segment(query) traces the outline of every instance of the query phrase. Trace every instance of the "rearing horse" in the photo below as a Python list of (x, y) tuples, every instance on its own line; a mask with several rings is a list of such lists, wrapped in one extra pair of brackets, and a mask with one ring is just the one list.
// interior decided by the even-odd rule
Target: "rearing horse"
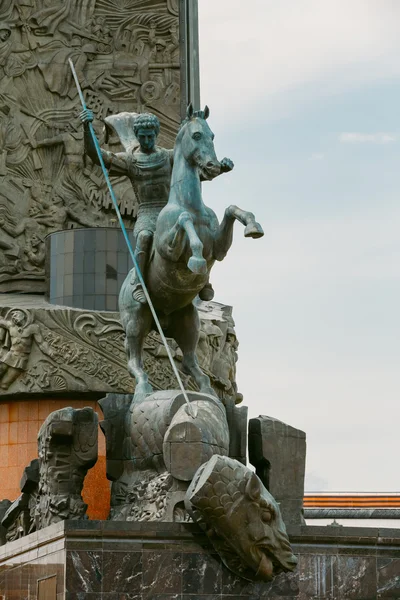
[[(201, 189), (201, 180), (211, 180), (221, 173), (232, 168), (228, 159), (218, 162), (213, 143), (214, 136), (206, 120), (210, 114), (207, 106), (204, 111), (193, 112), (193, 107), (189, 105), (186, 118), (176, 138), (170, 193), (168, 203), (159, 213), (154, 238), (152, 255), (144, 276), (149, 294), (166, 335), (175, 339), (183, 354), (182, 366), (184, 371), (192, 376), (202, 392), (214, 395), (208, 376), (202, 372), (195, 353), (199, 336), (200, 323), (197, 309), (192, 301), (208, 282), (210, 272), (215, 260), (222, 261), (232, 244), (234, 221), (239, 220), (245, 227), (244, 237), (258, 238), (264, 235), (262, 228), (255, 220), (254, 215), (233, 205), (228, 207), (220, 225), (213, 210), (203, 204)], [(128, 370), (136, 380), (135, 398), (141, 398), (152, 390), (142, 364), (142, 355), (145, 338), (154, 326), (153, 320), (149, 306), (136, 301), (132, 295), (133, 284), (137, 281), (133, 267), (122, 285), (119, 297), (121, 321), (126, 333), (125, 346), (128, 357)]]

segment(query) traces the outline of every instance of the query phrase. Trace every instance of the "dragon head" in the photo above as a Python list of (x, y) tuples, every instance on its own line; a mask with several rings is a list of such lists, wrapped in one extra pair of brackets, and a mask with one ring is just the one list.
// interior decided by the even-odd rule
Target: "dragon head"
[(224, 456), (215, 455), (198, 470), (186, 494), (186, 507), (191, 516), (204, 530), (227, 567), (245, 579), (271, 581), (280, 571), (293, 571), (297, 564), (297, 560), (292, 551), (278, 504), (253, 472), (238, 461)]

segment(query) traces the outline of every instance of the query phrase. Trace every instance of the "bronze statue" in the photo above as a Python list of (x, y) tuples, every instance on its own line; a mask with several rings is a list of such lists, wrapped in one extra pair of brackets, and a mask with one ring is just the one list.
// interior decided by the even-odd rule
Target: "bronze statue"
[[(232, 205), (227, 208), (221, 225), (212, 210), (204, 205), (201, 192), (201, 180), (211, 180), (234, 167), (228, 158), (219, 162), (215, 153), (213, 141), (214, 135), (207, 123), (210, 109), (195, 112), (190, 104), (176, 141), (174, 152), (174, 161), (168, 202), (158, 215), (151, 254), (144, 276), (151, 299), (167, 336), (174, 338), (182, 350), (183, 356), (182, 364), (183, 370), (194, 378), (201, 392), (214, 394), (208, 377), (201, 370), (195, 353), (199, 335), (199, 316), (193, 301), (208, 283), (210, 272), (215, 260), (223, 260), (232, 243), (234, 221), (239, 220), (245, 227), (245, 237), (260, 238), (264, 233), (253, 214)], [(132, 294), (132, 281), (136, 281), (136, 270), (132, 268), (121, 288), (119, 302), (121, 321), (126, 333), (125, 345), (128, 356), (128, 369), (131, 375), (136, 378), (136, 397), (140, 397), (152, 391), (142, 364), (142, 353), (144, 340), (153, 327), (153, 318), (149, 307)], [(134, 160), (123, 155), (123, 164), (133, 173)], [(157, 184), (157, 189), (162, 188), (162, 195), (167, 191)]]
[[(135, 249), (135, 257), (140, 270), (144, 277), (151, 251), (158, 215), (168, 202), (173, 164), (174, 151), (157, 146), (156, 142), (160, 129), (160, 122), (155, 115), (148, 113), (135, 115), (132, 122), (132, 113), (122, 113), (114, 117), (119, 120), (119, 128), (124, 128), (121, 137), (127, 151), (117, 154), (102, 150), (102, 156), (105, 164), (111, 175), (125, 175), (130, 179), (139, 205), (137, 218), (134, 229)], [(86, 110), (81, 113), (81, 118), (84, 123), (84, 129), (85, 151), (95, 164), (100, 164), (87, 124), (93, 120), (93, 111)], [(146, 299), (140, 283), (134, 273), (131, 282), (133, 286), (132, 293), (135, 300), (145, 305)], [(203, 299), (211, 300), (213, 296), (212, 286), (206, 281), (203, 293)], [(112, 119), (108, 118), (111, 126), (113, 125)], [(226, 172), (230, 169), (227, 161)]]

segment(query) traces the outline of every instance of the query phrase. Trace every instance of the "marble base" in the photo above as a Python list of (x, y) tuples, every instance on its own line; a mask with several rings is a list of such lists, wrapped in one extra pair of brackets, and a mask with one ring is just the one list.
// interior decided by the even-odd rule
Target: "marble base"
[(256, 600), (263, 597), (272, 600), (305, 599), (348, 600), (400, 599), (400, 529), (348, 528), (302, 526), (290, 529), (290, 538), (300, 562), (295, 573), (280, 576), (272, 583), (249, 583), (239, 579), (224, 567), (204, 536), (194, 524), (136, 523), (122, 523), (106, 521), (70, 521), (51, 526), (25, 538), (0, 547), (0, 594), (11, 600), (39, 600), (38, 588), (46, 578), (56, 577), (56, 600)]

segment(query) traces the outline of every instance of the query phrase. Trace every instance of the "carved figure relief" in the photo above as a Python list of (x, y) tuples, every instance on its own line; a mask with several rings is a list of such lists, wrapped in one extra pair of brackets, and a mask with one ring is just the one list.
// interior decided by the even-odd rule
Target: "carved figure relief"
[[(124, 344), (124, 332), (117, 313), (87, 312), (79, 309), (53, 308), (48, 304), (42, 307), (28, 308), (0, 307), (0, 393), (10, 395), (32, 393), (48, 394), (64, 391), (79, 393), (88, 391), (130, 393), (134, 391), (134, 382), (127, 371)], [(159, 335), (153, 331), (147, 338), (144, 349), (144, 362), (154, 389), (174, 389), (177, 383)], [(230, 318), (230, 307), (223, 307), (223, 312), (216, 303), (200, 303), (199, 310), (203, 316), (202, 327), (208, 329), (203, 320), (207, 317), (207, 323), (214, 322), (212, 332), (219, 331), (221, 336), (220, 348), (224, 346)], [(215, 373), (218, 362), (213, 362), (205, 370), (210, 378), (214, 390), (224, 404), (234, 400), (233, 388), (236, 389), (236, 383), (231, 387)], [(193, 379), (182, 371), (182, 354), (174, 340), (168, 340), (186, 389), (195, 391), (197, 387)]]
[(84, 479), (88, 470), (93, 467), (97, 460), (98, 417), (91, 407), (82, 409), (63, 408), (50, 414), (42, 425), (38, 435), (39, 470), (40, 476), (37, 500), (35, 510), (36, 529), (40, 529), (56, 522), (66, 519), (80, 519), (84, 518), (87, 508), (81, 496)]
[(0, 357), (0, 389), (7, 390), (14, 381), (27, 369), (28, 363), (32, 348), (33, 342), (35, 342), (43, 353), (52, 356), (53, 352), (49, 345), (43, 339), (39, 325), (31, 322), (31, 317), (30, 312), (17, 309), (8, 312), (5, 318), (0, 318), (0, 326), (2, 333), (3, 346)]
[(98, 442), (98, 417), (92, 408), (75, 409), (68, 407), (51, 413), (42, 425), (38, 434), (38, 459), (34, 459), (25, 469), (21, 481), (21, 495), (8, 506), (4, 515), (0, 513), (1, 525), (5, 530), (6, 541), (12, 541), (57, 522), (68, 519), (85, 519), (87, 506), (83, 501), (81, 494), (86, 473), (97, 462)]
[(14, 502), (10, 503), (5, 513), (0, 514), (1, 526), (5, 531), (5, 541), (13, 541), (31, 533), (36, 530), (35, 513), (37, 499), (38, 495), (39, 473), (39, 460), (34, 458), (24, 470), (21, 480), (20, 485), (21, 494)]
[(233, 397), (236, 404), (238, 404), (243, 400), (243, 396), (237, 391), (236, 376), (236, 364), (238, 360), (238, 355), (237, 350), (239, 345), (234, 328), (230, 326), (227, 330), (226, 335), (225, 342), (219, 349), (219, 351), (212, 364), (211, 368), (214, 375), (221, 383), (224, 387), (226, 393)]
[[(44, 292), (44, 237), (50, 232), (69, 227), (107, 226), (114, 213), (99, 167), (83, 157), (83, 138), (78, 116), (80, 104), (68, 62), (69, 57), (73, 61), (84, 92), (86, 103), (96, 116), (97, 132), (101, 139), (105, 118), (122, 110), (137, 112), (154, 111), (161, 122), (161, 144), (171, 149), (180, 121), (180, 61), (178, 5), (174, 0), (153, 1), (91, 0), (67, 0), (61, 3), (38, 0), (20, 3), (12, 0), (2, 0), (0, 11), (0, 291)], [(126, 224), (131, 227), (136, 216), (136, 200), (134, 192), (125, 178), (114, 176), (113, 183)], [(110, 139), (109, 150), (121, 150), (120, 141)]]

